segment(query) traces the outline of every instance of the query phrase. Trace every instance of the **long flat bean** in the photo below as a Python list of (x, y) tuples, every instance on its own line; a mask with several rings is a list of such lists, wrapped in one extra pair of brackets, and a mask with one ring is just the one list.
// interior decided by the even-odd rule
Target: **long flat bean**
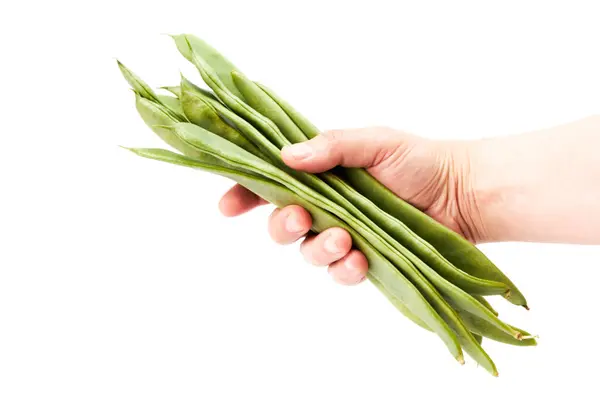
[(193, 62), (193, 53), (203, 54), (203, 59), (209, 64), (215, 73), (228, 89), (238, 97), (240, 94), (233, 83), (231, 74), (227, 71), (236, 70), (237, 68), (219, 52), (203, 40), (193, 35), (184, 34), (180, 35), (173, 35), (172, 37), (179, 51), (188, 61)]
[(183, 112), (190, 122), (195, 124), (224, 138), (255, 155), (256, 156), (263, 158), (264, 156), (255, 145), (238, 132), (239, 131), (227, 124), (225, 122), (214, 109), (211, 105), (206, 102), (203, 98), (193, 95), (189, 90), (182, 91), (180, 99)]
[(181, 114), (179, 114), (169, 109), (169, 107), (164, 103), (160, 96), (155, 93), (150, 87), (135, 74), (124, 65), (124, 64), (117, 60), (118, 66), (123, 76), (137, 94), (142, 97), (155, 102), (164, 106), (165, 106), (174, 117), (185, 121), (185, 117)]
[(537, 342), (533, 336), (527, 332), (515, 327), (511, 327), (515, 330), (519, 331), (523, 339), (519, 340), (512, 336), (507, 334), (480, 318), (465, 311), (459, 311), (458, 313), (465, 324), (471, 332), (478, 334), (495, 341), (516, 346), (536, 346)]

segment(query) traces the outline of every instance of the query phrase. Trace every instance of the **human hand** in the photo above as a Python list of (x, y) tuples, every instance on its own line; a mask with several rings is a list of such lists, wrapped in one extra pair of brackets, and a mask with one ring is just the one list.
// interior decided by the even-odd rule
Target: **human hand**
[[(478, 239), (478, 218), (472, 210), (477, 210), (472, 205), (470, 190), (468, 145), (451, 142), (434, 141), (386, 128), (367, 128), (351, 130), (337, 130), (326, 132), (311, 140), (282, 149), (282, 157), (285, 163), (292, 168), (312, 173), (323, 172), (336, 166), (364, 168), (397, 195), (452, 229), (462, 234), (475, 243)], [(320, 266), (329, 266), (328, 271), (337, 282), (350, 285), (364, 281), (369, 264), (363, 254), (352, 248), (351, 236), (342, 228), (330, 228), (316, 235), (309, 234), (312, 223), (309, 213), (299, 206), (291, 205), (274, 211), (269, 218), (269, 233), (273, 240), (280, 244), (290, 244), (306, 236), (300, 247), (301, 253), (309, 263)], [(240, 185), (236, 185), (222, 197), (219, 206), (222, 213), (227, 216), (238, 216), (266, 202)]]

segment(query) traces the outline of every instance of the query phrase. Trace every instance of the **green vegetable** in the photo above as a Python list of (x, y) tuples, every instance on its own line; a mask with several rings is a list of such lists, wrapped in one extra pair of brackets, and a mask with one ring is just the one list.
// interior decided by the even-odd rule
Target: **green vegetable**
[(484, 296), (501, 295), (515, 304), (526, 306), (524, 297), (511, 281), (473, 245), (394, 195), (364, 170), (339, 168), (320, 174), (311, 174), (291, 169), (283, 163), (279, 150), (284, 146), (313, 138), (319, 133), (316, 127), (268, 88), (247, 78), (228, 60), (204, 41), (191, 35), (175, 35), (174, 40), (181, 54), (196, 66), (203, 80), (212, 91), (203, 89), (182, 77), (180, 86), (162, 87), (175, 96), (159, 95), (120, 62), (119, 67), (135, 93), (136, 109), (146, 124), (168, 145), (181, 154), (164, 149), (130, 149), (139, 156), (214, 173), (235, 181), (278, 207), (294, 204), (304, 207), (313, 217), (313, 231), (318, 232), (331, 227), (341, 227), (350, 233), (354, 246), (364, 253), (369, 263), (368, 279), (398, 311), (419, 326), (436, 334), (460, 363), (464, 362), (463, 350), (493, 375), (498, 375), (494, 363), (481, 346), (483, 336), (503, 343), (521, 346), (535, 345), (536, 341), (526, 332), (502, 321)]

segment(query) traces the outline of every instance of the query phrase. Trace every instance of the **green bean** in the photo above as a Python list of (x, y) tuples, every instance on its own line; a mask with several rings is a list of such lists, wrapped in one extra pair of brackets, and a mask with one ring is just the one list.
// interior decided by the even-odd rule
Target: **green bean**
[(309, 140), (319, 135), (320, 133), (319, 129), (314, 125), (305, 117), (297, 111), (289, 104), (268, 87), (258, 82), (255, 82), (267, 95), (277, 103), (280, 107), (304, 133)]
[(143, 121), (149, 127), (166, 143), (189, 157), (193, 157), (202, 161), (224, 166), (226, 165), (220, 160), (204, 152), (202, 152), (180, 140), (170, 129), (165, 128), (184, 121), (179, 120), (169, 113), (165, 107), (146, 98), (142, 97), (136, 92), (136, 108)]
[(246, 101), (244, 102), (257, 112), (274, 123), (287, 140), (285, 144), (297, 143), (307, 140), (306, 136), (269, 96), (254, 83), (238, 71), (233, 70), (230, 72), (233, 82), (240, 94), (239, 98)]
[(188, 61), (193, 62), (193, 53), (202, 54), (203, 58), (208, 64), (221, 81), (227, 88), (231, 92), (238, 97), (240, 95), (232, 81), (232, 77), (229, 71), (238, 69), (233, 64), (211, 46), (196, 36), (183, 34), (185, 35), (173, 35), (172, 37), (179, 51)]
[(135, 102), (136, 108), (138, 112), (146, 124), (164, 141), (172, 147), (184, 153), (189, 153), (190, 156), (200, 156), (201, 152), (183, 142), (170, 130), (162, 126), (170, 126), (183, 121), (177, 118), (171, 113), (167, 107), (141, 96), (140, 94), (136, 92)]
[(185, 116), (179, 99), (175, 97), (162, 95), (157, 95), (157, 96), (159, 100), (159, 104), (161, 104), (167, 107), (171, 112), (174, 115)]
[(273, 164), (282, 168), (286, 167), (282, 160), (278, 150), (269, 140), (258, 132), (255, 127), (232, 111), (211, 95), (207, 91), (202, 89), (195, 85), (184, 77), (182, 77), (181, 86), (181, 90), (187, 97), (197, 99), (194, 101), (200, 101), (209, 106), (224, 120), (234, 127), (249, 141), (255, 145), (259, 150), (263, 154), (270, 159)]
[[(382, 209), (402, 222), (417, 235), (435, 247), (441, 255), (458, 268), (470, 275), (478, 278), (505, 283), (510, 289), (510, 296), (506, 298), (514, 304), (527, 307), (526, 299), (513, 282), (488, 258), (475, 246), (460, 235), (443, 225), (397, 196), (363, 169), (355, 168), (344, 168), (341, 175), (354, 187)], [(286, 113), (305, 134), (309, 139), (319, 135), (318, 129), (306, 118), (265, 85), (258, 84)]]
[(521, 341), (515, 338), (498, 329), (484, 320), (465, 311), (459, 311), (458, 313), (463, 321), (470, 331), (495, 341), (516, 346), (536, 346), (537, 342), (533, 336), (529, 333), (513, 326), (512, 329), (519, 331), (522, 338)]
[[(173, 135), (171, 130), (164, 128), (173, 125), (179, 122), (185, 122), (189, 119), (182, 113), (173, 111), (181, 108), (179, 100), (171, 97), (154, 94), (147, 84), (136, 75), (121, 64), (119, 65), (133, 89), (136, 97), (136, 108), (143, 121), (165, 142), (174, 148), (189, 156), (212, 162), (218, 164), (222, 164), (221, 161), (180, 141), (177, 136)], [(235, 130), (224, 123), (219, 125), (218, 120), (213, 119), (212, 122), (207, 124), (213, 133), (217, 134), (251, 152), (255, 151), (260, 157), (260, 152), (249, 142)], [(204, 121), (210, 120), (210, 110), (205, 116)], [(139, 89), (143, 89), (145, 96), (138, 92)], [(172, 101), (177, 100), (177, 104)], [(219, 116), (215, 114), (216, 119)]]
[[(122, 74), (126, 80), (137, 94), (142, 97), (154, 102), (162, 105), (168, 108), (168, 107), (154, 91), (144, 82), (136, 75), (123, 64), (117, 60), (118, 66)], [(173, 115), (176, 118), (180, 119), (185, 120), (182, 114), (176, 113), (169, 109), (169, 113)]]
[(206, 61), (198, 56), (190, 47), (190, 55), (192, 62), (196, 67), (204, 80), (222, 102), (233, 111), (241, 117), (245, 119), (262, 132), (269, 140), (273, 144), (279, 149), (289, 143), (272, 121), (257, 113), (232, 92), (224, 84)]
[(193, 95), (189, 90), (182, 91), (180, 99), (184, 114), (189, 121), (207, 130), (213, 132), (255, 155), (255, 156), (263, 158), (264, 156), (256, 146), (223, 120), (210, 104), (207, 103), (203, 98)]
[[(415, 254), (444, 278), (452, 281), (459, 287), (469, 293), (489, 295), (504, 294), (510, 289), (503, 283), (479, 279), (471, 276), (460, 270), (450, 263), (432, 246), (409, 229), (400, 221), (382, 210), (371, 201), (356, 191), (333, 173), (324, 173), (319, 176), (352, 203), (371, 220), (384, 230), (403, 247), (399, 250), (405, 253), (409, 251)], [(258, 86), (240, 73), (233, 70), (232, 74), (234, 83), (242, 94), (248, 105), (275, 123), (287, 139), (294, 143), (305, 141), (307, 137), (278, 104), (265, 92)]]
[(378, 289), (382, 292), (391, 304), (404, 315), (409, 319), (422, 328), (429, 331), (432, 331), (425, 322), (424, 322), (418, 317), (413, 313), (400, 301), (394, 296), (391, 293), (387, 292), (383, 284), (376, 279), (370, 279), (371, 283)]
[(406, 256), (440, 292), (441, 294), (450, 298), (455, 309), (465, 310), (485, 320), (500, 329), (518, 339), (520, 338), (520, 333), (512, 329), (509, 325), (498, 319), (496, 315), (481, 303), (455, 285), (451, 281), (447, 281), (432, 269), (427, 266), (423, 261), (410, 252), (405, 252)]
[(342, 227), (348, 231), (352, 238), (354, 245), (364, 253), (371, 266), (368, 273), (368, 277), (384, 294), (388, 299), (392, 299), (395, 306), (400, 304), (412, 314), (419, 315), (418, 319), (428, 326), (432, 326), (458, 361), (463, 362), (462, 352), (455, 336), (415, 286), (408, 280), (362, 236), (349, 226), (311, 202), (306, 201), (283, 186), (271, 180), (246, 174), (237, 170), (237, 166), (231, 164), (227, 167), (205, 163), (161, 149), (130, 149), (141, 156), (171, 163), (210, 171), (231, 178), (264, 199), (280, 207), (292, 204), (300, 204), (308, 210), (313, 220), (313, 230), (319, 232), (334, 226)]
[(492, 373), (495, 373), (495, 367), (492, 361), (466, 328), (455, 312), (405, 256), (375, 234), (361, 221), (355, 218), (345, 209), (279, 169), (221, 138), (195, 125), (184, 123), (180, 123), (171, 128), (182, 140), (198, 149), (229, 163), (234, 166), (243, 168), (277, 182), (291, 190), (295, 190), (300, 197), (311, 203), (315, 204), (339, 217), (348, 224), (353, 227), (379, 251), (403, 272), (407, 274), (409, 278), (451, 328), (455, 333), (461, 346), (479, 363)]

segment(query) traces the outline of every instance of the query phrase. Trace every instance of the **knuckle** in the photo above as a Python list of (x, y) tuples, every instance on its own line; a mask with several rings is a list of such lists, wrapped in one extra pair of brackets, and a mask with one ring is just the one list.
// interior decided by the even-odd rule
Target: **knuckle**
[(333, 129), (335, 130), (331, 130), (323, 132), (321, 136), (324, 138), (327, 143), (335, 143), (342, 139), (345, 135), (345, 134), (344, 130), (338, 129)]

